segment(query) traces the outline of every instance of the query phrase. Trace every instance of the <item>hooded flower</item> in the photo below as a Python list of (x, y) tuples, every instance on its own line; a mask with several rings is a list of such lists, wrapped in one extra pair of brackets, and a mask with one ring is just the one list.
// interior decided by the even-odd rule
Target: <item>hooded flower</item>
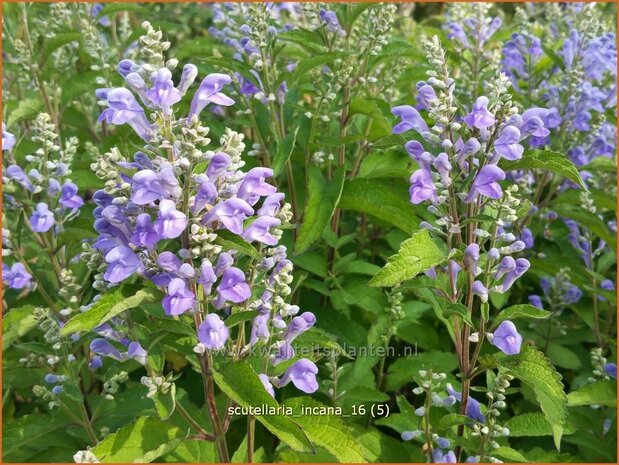
[(179, 315), (184, 313), (192, 308), (195, 298), (195, 294), (187, 287), (187, 283), (182, 278), (173, 278), (170, 282), (167, 288), (167, 294), (164, 298), (162, 303), (166, 314), (169, 315)]
[[(485, 422), (485, 416), (482, 414), (480, 404), (479, 402), (470, 396), (468, 398), (466, 409), (466, 416), (476, 421), (483, 423)], [(462, 394), (459, 392), (453, 389), (452, 385), (449, 382), (446, 386), (446, 389), (449, 395), (454, 397), (458, 401), (462, 402)]]
[(494, 149), (497, 154), (508, 160), (513, 161), (521, 158), (524, 151), (523, 146), (519, 144), (521, 137), (520, 131), (514, 126), (507, 126), (502, 130), (501, 134), (494, 144)]
[(185, 214), (177, 210), (174, 202), (170, 200), (164, 199), (160, 201), (159, 208), (159, 214), (154, 225), (154, 229), (160, 238), (175, 238), (180, 236), (187, 226), (187, 218)]
[(32, 276), (27, 272), (25, 267), (22, 263), (16, 262), (9, 268), (6, 264), (2, 263), (2, 280), (7, 283), (8, 287), (14, 289), (22, 289), (30, 286)]
[(269, 395), (274, 398), (275, 396), (275, 392), (272, 384), (270, 381), (269, 377), (265, 374), (258, 374), (259, 378)]
[(223, 88), (223, 87), (231, 82), (230, 76), (218, 73), (214, 73), (205, 77), (202, 81), (192, 100), (188, 118), (190, 119), (195, 115), (199, 115), (204, 108), (210, 103), (223, 106), (230, 106), (234, 104), (234, 100), (220, 92)]
[(608, 363), (604, 365), (603, 370), (607, 375), (615, 379), (617, 379), (617, 365), (614, 363)]
[(515, 355), (521, 352), (522, 336), (518, 333), (515, 325), (510, 321), (508, 320), (501, 323), (494, 332), (491, 343), (498, 348), (504, 353), (508, 355)]
[(103, 111), (99, 117), (98, 121), (104, 121), (109, 124), (119, 125), (128, 123), (142, 139), (146, 141), (150, 141), (152, 129), (150, 124), (147, 120), (143, 109), (129, 90), (125, 88), (114, 88), (105, 93), (105, 97), (108, 107)]
[(260, 167), (256, 167), (248, 171), (243, 180), (238, 190), (237, 196), (247, 202), (251, 206), (255, 205), (261, 196), (266, 196), (277, 193), (277, 189), (272, 185), (265, 182), (265, 179), (273, 176), (273, 172), (271, 169)]
[(63, 207), (68, 208), (80, 208), (84, 203), (83, 199), (77, 194), (78, 190), (77, 186), (73, 183), (69, 182), (65, 182), (62, 187), (60, 191), (60, 202)]
[(251, 291), (249, 286), (245, 281), (245, 275), (241, 269), (234, 267), (230, 267), (224, 272), (220, 283), (217, 288), (218, 296), (218, 303), (221, 305), (225, 301), (230, 301), (236, 303), (242, 302), (248, 299), (251, 295)]
[(495, 165), (485, 165), (479, 172), (473, 183), (470, 191), (465, 201), (470, 202), (477, 198), (478, 195), (493, 199), (499, 199), (502, 195), (502, 191), (500, 186), (497, 181), (505, 180), (505, 174), (502, 169)]
[(157, 107), (163, 109), (165, 113), (169, 112), (169, 107), (177, 103), (181, 100), (181, 92), (175, 88), (172, 79), (172, 75), (169, 69), (165, 68), (162, 68), (154, 72), (151, 75), (152, 88), (147, 91), (146, 95), (151, 102)]
[(223, 348), (229, 336), (229, 330), (219, 316), (214, 313), (209, 313), (204, 319), (204, 320), (200, 325), (198, 329), (198, 339), (208, 350), (219, 350)]
[(11, 165), (7, 167), (5, 172), (8, 177), (19, 184), (26, 189), (31, 192), (35, 189), (30, 179), (23, 170), (22, 168), (17, 165)]
[(54, 214), (50, 211), (46, 203), (41, 202), (37, 204), (34, 212), (29, 219), (31, 226), (33, 232), (43, 233), (49, 231), (55, 223)]
[(243, 223), (246, 218), (254, 213), (253, 209), (245, 200), (238, 198), (231, 198), (219, 203), (203, 217), (203, 223), (208, 226), (215, 227), (214, 223), (218, 221), (228, 230), (236, 234), (241, 234), (243, 230)]
[(436, 194), (436, 189), (432, 175), (428, 170), (422, 168), (415, 171), (410, 178), (411, 186), (409, 190), (410, 196), (410, 200), (412, 204), (418, 204), (429, 199), (434, 204), (438, 203), (438, 198)]
[(323, 9), (321, 9), (319, 13), (320, 18), (322, 22), (326, 27), (328, 31), (333, 32), (341, 36), (345, 36), (346, 32), (341, 28), (339, 21), (335, 12)]
[(108, 281), (114, 283), (120, 282), (132, 275), (135, 272), (142, 268), (142, 265), (139, 257), (127, 246), (122, 245), (113, 248), (105, 255), (105, 260), (108, 264), (104, 277)]
[(304, 358), (299, 360), (289, 367), (277, 384), (280, 387), (286, 386), (291, 380), (296, 388), (306, 393), (312, 393), (319, 389), (318, 383), (316, 377), (318, 369), (314, 363), (309, 360)]
[(3, 151), (7, 151), (12, 149), (16, 142), (16, 138), (13, 134), (8, 132), (6, 128), (6, 125), (3, 121), (2, 126), (2, 149)]
[(495, 124), (495, 119), (493, 114), (487, 108), (489, 102), (487, 97), (481, 95), (476, 101), (470, 113), (463, 118), (465, 123), (471, 128), (485, 129)]
[(250, 243), (255, 241), (272, 246), (278, 244), (278, 238), (274, 236), (270, 233), (270, 228), (278, 226), (281, 224), (281, 220), (277, 218), (266, 216), (261, 216), (252, 221), (243, 232), (241, 236), (244, 240)]
[(395, 116), (399, 117), (403, 120), (393, 128), (393, 134), (400, 134), (413, 129), (422, 135), (430, 131), (428, 126), (419, 113), (413, 106), (403, 105), (392, 108), (392, 112)]

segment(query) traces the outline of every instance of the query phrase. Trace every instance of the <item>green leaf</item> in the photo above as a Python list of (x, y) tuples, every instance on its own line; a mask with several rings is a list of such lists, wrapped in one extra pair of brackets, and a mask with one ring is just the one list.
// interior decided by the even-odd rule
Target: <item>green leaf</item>
[(556, 344), (551, 344), (548, 348), (547, 352), (548, 358), (552, 361), (554, 365), (559, 367), (574, 370), (576, 370), (582, 366), (581, 361), (577, 354), (570, 349), (566, 347)]
[(225, 321), (227, 327), (230, 328), (236, 325), (252, 319), (260, 313), (256, 310), (251, 310), (249, 311), (242, 311), (234, 313), (228, 317)]
[(285, 81), (290, 89), (295, 85), (297, 81), (304, 77), (308, 77), (308, 72), (317, 67), (330, 63), (339, 58), (344, 58), (347, 54), (343, 52), (331, 52), (319, 55), (314, 55), (308, 58), (304, 58), (300, 60), (295, 68), (292, 72), (283, 73), (274, 87), (278, 88), (284, 80)]
[[(229, 397), (242, 407), (257, 406), (262, 406), (276, 410), (279, 406), (278, 402), (268, 394), (257, 374), (246, 361), (228, 363), (213, 373), (215, 381), (221, 390)], [(256, 419), (281, 440), (297, 451), (304, 452), (313, 452), (314, 449), (310, 441), (300, 426), (289, 417), (283, 414), (266, 415), (256, 415)]]
[(436, 427), (437, 431), (445, 430), (464, 424), (471, 424), (471, 419), (464, 415), (456, 414), (457, 413), (452, 413), (443, 416), (439, 421)]
[(545, 417), (552, 426), (555, 447), (559, 450), (567, 415), (567, 396), (563, 390), (562, 377), (550, 363), (543, 353), (528, 345), (523, 345), (520, 355), (505, 357), (502, 365), (510, 370), (511, 374), (530, 387), (533, 391)]
[(108, 3), (101, 9), (97, 17), (100, 18), (109, 15), (124, 11), (144, 11), (144, 9), (141, 5), (134, 3)]
[(444, 308), (443, 314), (446, 318), (450, 316), (455, 316), (461, 318), (466, 324), (472, 328), (476, 327), (475, 326), (472, 321), (467, 307), (460, 303), (450, 303)]
[(447, 259), (447, 252), (442, 243), (433, 239), (427, 230), (423, 229), (413, 234), (413, 236), (402, 243), (399, 252), (388, 259), (388, 263), (375, 275), (369, 283), (370, 286), (381, 287), (386, 287), (393, 286), (414, 277), (418, 274), (442, 263)]
[(169, 391), (165, 394), (158, 390), (153, 399), (158, 417), (162, 420), (167, 420), (173, 413), (176, 407), (176, 387), (174, 383), (172, 383)]
[[(553, 434), (552, 426), (546, 419), (542, 413), (536, 412), (532, 413), (526, 413), (509, 418), (504, 425), (510, 432), (510, 437), (527, 437), (550, 436)], [(566, 422), (565, 427), (564, 434), (571, 434), (577, 430), (572, 423)]]
[(331, 219), (335, 211), (341, 196), (345, 177), (345, 167), (341, 166), (337, 168), (331, 181), (326, 180), (323, 174), (317, 166), (313, 165), (309, 168), (309, 185), (308, 183), (309, 197), (304, 213), (304, 220), (299, 230), (295, 250), (295, 255), (305, 252), (314, 242), (320, 238)]
[(565, 65), (563, 61), (559, 55), (553, 50), (547, 46), (545, 45), (541, 45), (542, 48), (545, 53), (552, 61), (552, 62), (562, 70), (565, 70)]
[(186, 437), (186, 432), (180, 428), (151, 417), (140, 417), (134, 422), (125, 426), (116, 432), (109, 435), (93, 448), (92, 452), (101, 463), (148, 463), (175, 449)]
[(31, 414), (20, 417), (4, 424), (2, 433), (2, 451), (3, 457), (26, 446), (39, 442), (55, 430), (66, 426), (70, 421), (63, 412), (59, 411), (52, 415), (46, 414)]
[(77, 32), (68, 32), (64, 33), (60, 33), (49, 39), (45, 39), (42, 56), (43, 56), (43, 62), (56, 50), (61, 47), (75, 41), (79, 41), (82, 37), (81, 33)]
[(116, 316), (125, 311), (139, 306), (145, 304), (157, 302), (162, 299), (162, 293), (156, 289), (152, 288), (143, 288), (140, 286), (121, 286), (110, 293), (106, 294), (87, 311), (79, 314), (69, 320), (65, 326), (60, 330), (60, 335), (65, 336), (78, 332), (88, 331)]
[(351, 101), (349, 107), (349, 116), (351, 117), (358, 114), (368, 116), (371, 120), (371, 131), (369, 134), (369, 140), (374, 141), (385, 137), (391, 134), (391, 123), (383, 113), (378, 105), (377, 100), (367, 99), (359, 97), (354, 97)]
[(19, 101), (19, 102), (16, 108), (12, 110), (8, 118), (7, 125), (10, 126), (25, 119), (29, 119), (33, 118), (40, 112), (43, 107), (43, 101), (39, 98), (27, 98)]
[[(360, 443), (356, 440), (353, 434), (338, 416), (323, 413), (319, 413), (321, 409), (327, 412), (327, 406), (308, 397), (295, 397), (284, 402), (284, 405), (292, 408), (296, 415), (295, 419), (301, 426), (313, 444), (323, 447), (339, 460), (341, 463), (357, 463), (364, 462), (363, 450)], [(301, 413), (301, 408), (311, 408), (315, 414), (307, 414)]]
[(247, 242), (239, 236), (234, 234), (229, 231), (219, 230), (217, 233), (217, 237), (215, 241), (216, 244), (222, 246), (226, 250), (235, 250), (255, 259), (259, 260), (261, 257), (260, 255), (253, 245)]
[(530, 461), (526, 457), (516, 450), (509, 447), (503, 446), (492, 450), (492, 455), (502, 459), (505, 461), (512, 463), (527, 463)]
[(389, 391), (397, 390), (405, 384), (413, 381), (413, 375), (424, 369), (432, 369), (432, 371), (449, 373), (456, 369), (458, 364), (456, 355), (448, 352), (432, 351), (418, 353), (408, 357), (399, 358), (389, 365), (386, 382), (386, 390)]
[(10, 310), (2, 317), (2, 349), (3, 351), (10, 347), (17, 339), (23, 336), (37, 326), (37, 322), (33, 314), (34, 306), (26, 306)]
[(298, 126), (295, 130), (291, 131), (282, 139), (278, 139), (277, 144), (277, 150), (272, 166), (275, 177), (281, 174), (286, 164), (289, 160), (296, 143), (296, 139), (299, 128)]
[(520, 318), (525, 318), (542, 319), (550, 317), (553, 313), (528, 304), (519, 304), (507, 308), (501, 311), (495, 319), (492, 327), (498, 326), (502, 322), (508, 320), (512, 320)]
[(584, 385), (577, 390), (568, 394), (567, 398), (568, 406), (584, 406), (599, 405), (616, 408), (617, 404), (617, 398), (616, 391), (617, 387), (615, 381), (607, 380), (601, 380), (594, 383)]
[(564, 177), (579, 185), (583, 189), (588, 190), (580, 176), (578, 169), (564, 154), (548, 150), (525, 150), (522, 157), (518, 160), (512, 161), (504, 160), (499, 164), (503, 169), (507, 171), (525, 169), (542, 169)]
[(353, 210), (373, 216), (390, 224), (397, 227), (406, 233), (411, 234), (418, 229), (419, 220), (415, 213), (415, 209), (409, 201), (407, 196), (408, 186), (405, 182), (388, 182), (382, 179), (354, 179), (345, 184), (338, 207), (345, 210)]

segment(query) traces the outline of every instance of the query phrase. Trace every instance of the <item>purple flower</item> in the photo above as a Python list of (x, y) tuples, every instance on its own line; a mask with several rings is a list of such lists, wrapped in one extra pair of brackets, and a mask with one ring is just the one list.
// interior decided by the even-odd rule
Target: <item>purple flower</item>
[(158, 175), (153, 171), (149, 169), (136, 172), (133, 176), (132, 183), (132, 190), (131, 201), (139, 205), (149, 204), (165, 196), (165, 191)]
[(155, 220), (154, 229), (160, 238), (175, 238), (181, 235), (187, 226), (188, 221), (186, 215), (183, 213), (178, 211), (174, 202), (170, 200), (164, 199), (160, 201), (159, 208), (159, 214), (156, 221)]
[(195, 80), (198, 74), (198, 70), (196, 66), (191, 64), (184, 65), (182, 73), (178, 87), (178, 89), (183, 95)]
[(511, 321), (507, 320), (501, 323), (494, 332), (491, 343), (498, 348), (504, 353), (508, 355), (514, 355), (520, 353), (522, 341), (522, 336), (518, 333), (515, 325)]
[(32, 231), (40, 233), (47, 232), (55, 223), (54, 214), (50, 211), (46, 203), (41, 202), (36, 205), (36, 210), (31, 216), (29, 220), (31, 227)]
[(238, 198), (231, 198), (219, 203), (203, 217), (203, 223), (208, 226), (212, 227), (216, 227), (216, 222), (220, 222), (228, 230), (236, 234), (241, 234), (243, 230), (243, 223), (246, 218), (254, 213), (253, 209), (245, 200)]
[(142, 264), (139, 257), (127, 246), (122, 245), (113, 248), (105, 255), (105, 260), (108, 264), (104, 277), (108, 281), (114, 283), (120, 282), (132, 275), (135, 272), (142, 268)]
[(447, 153), (441, 152), (434, 160), (433, 164), (436, 169), (441, 177), (441, 181), (444, 186), (448, 187), (451, 183), (451, 179), (450, 175), (452, 170), (452, 167), (449, 161), (449, 157)]
[(419, 110), (430, 109), (431, 102), (437, 98), (434, 88), (423, 81), (421, 81), (416, 84), (417, 90), (417, 100), (418, 104), (416, 108)]
[(297, 336), (306, 331), (314, 325), (316, 321), (316, 318), (314, 314), (310, 312), (304, 312), (302, 315), (294, 317), (290, 322), (284, 336), (284, 339), (287, 343), (291, 343)]
[(146, 365), (148, 352), (144, 349), (143, 349), (139, 342), (131, 342), (128, 347), (127, 354), (126, 353), (127, 358), (133, 359), (143, 365)]
[(135, 69), (138, 65), (133, 61), (129, 59), (122, 59), (118, 64), (116, 69), (119, 74), (124, 78)]
[(527, 134), (536, 137), (547, 137), (551, 132), (544, 126), (544, 120), (548, 117), (549, 111), (548, 109), (544, 108), (533, 107), (525, 111), (522, 115), (522, 122), (519, 129), (522, 134)]
[(225, 301), (230, 301), (236, 303), (242, 302), (248, 299), (251, 295), (251, 291), (249, 286), (245, 281), (245, 275), (241, 269), (234, 267), (226, 269), (220, 283), (217, 288), (218, 296), (218, 304), (221, 305)]
[(471, 128), (485, 129), (495, 124), (495, 119), (493, 114), (487, 108), (489, 102), (487, 97), (481, 95), (476, 101), (470, 113), (462, 119)]
[(275, 392), (272, 384), (269, 379), (269, 377), (265, 374), (258, 374), (259, 378), (269, 395), (274, 398), (275, 396)]
[(615, 379), (617, 379), (617, 365), (614, 363), (608, 363), (604, 365), (603, 370), (607, 375)]
[(470, 191), (465, 200), (466, 202), (470, 202), (477, 198), (477, 195), (481, 194), (482, 196), (494, 199), (499, 199), (502, 195), (502, 191), (500, 186), (497, 181), (504, 180), (505, 178), (505, 174), (502, 169), (495, 165), (485, 165), (479, 172), (473, 183)]
[(146, 92), (147, 98), (156, 106), (164, 110), (165, 114), (169, 112), (169, 107), (177, 103), (181, 100), (181, 92), (175, 88), (172, 79), (172, 75), (169, 69), (165, 68), (162, 68), (152, 73), (151, 80), (153, 87)]
[(28, 176), (26, 174), (22, 169), (22, 168), (17, 165), (11, 165), (5, 170), (8, 177), (15, 181), (19, 184), (26, 189), (31, 192), (34, 190), (34, 187)]
[(184, 279), (174, 278), (170, 282), (167, 288), (167, 293), (162, 302), (166, 315), (179, 315), (184, 313), (192, 308), (194, 303), (195, 297), (194, 293), (188, 289), (187, 284)]
[(71, 182), (65, 182), (62, 187), (60, 191), (60, 202), (63, 207), (68, 208), (80, 208), (84, 203), (83, 199), (77, 194), (78, 190), (77, 186)]
[(216, 182), (221, 177), (227, 173), (228, 169), (232, 162), (231, 158), (227, 154), (223, 152), (219, 152), (214, 155), (210, 160), (206, 171), (206, 175), (208, 179), (212, 182)]
[(202, 260), (200, 276), (198, 280), (198, 284), (203, 285), (204, 291), (208, 296), (211, 292), (212, 286), (215, 282), (217, 278), (214, 272), (213, 267), (210, 261), (206, 259)]
[(501, 292), (506, 292), (518, 278), (522, 276), (530, 267), (530, 263), (527, 259), (523, 258), (518, 258), (515, 262), (514, 269), (506, 274), (505, 278), (501, 286)]
[(432, 453), (433, 463), (457, 463), (457, 460), (454, 451), (450, 450), (445, 454), (441, 449), (434, 449)]
[(204, 319), (204, 320), (200, 325), (198, 329), (198, 339), (208, 350), (219, 350), (223, 348), (229, 336), (229, 330), (219, 316), (214, 313), (209, 313)]
[(488, 291), (487, 289), (482, 282), (477, 280), (473, 283), (472, 290), (473, 294), (477, 295), (480, 299), (484, 303), (488, 301)]
[(429, 132), (429, 128), (419, 113), (414, 107), (407, 105), (393, 107), (392, 112), (395, 116), (399, 117), (403, 120), (393, 128), (393, 134), (400, 134), (412, 129), (413, 129), (422, 135), (425, 133)]
[(147, 120), (143, 109), (129, 90), (125, 88), (117, 88), (109, 90), (106, 94), (108, 108), (103, 111), (99, 117), (98, 121), (104, 121), (110, 124), (119, 125), (128, 123), (142, 139), (148, 142), (151, 138), (152, 127)]
[(230, 76), (218, 73), (214, 73), (205, 77), (200, 84), (199, 88), (196, 92), (191, 103), (190, 110), (188, 118), (190, 119), (195, 115), (199, 115), (204, 108), (210, 103), (223, 106), (232, 106), (235, 102), (231, 98), (221, 93), (222, 88), (231, 82)]
[(281, 220), (273, 217), (265, 216), (260, 216), (250, 223), (240, 236), (249, 243), (256, 241), (271, 246), (278, 244), (278, 238), (274, 236), (269, 232), (271, 228), (281, 225)]
[(241, 199), (245, 200), (251, 207), (259, 200), (261, 196), (267, 196), (276, 193), (277, 189), (272, 185), (265, 182), (265, 179), (273, 176), (273, 172), (270, 168), (257, 167), (251, 169), (245, 176), (238, 190), (237, 196)]
[[(485, 416), (482, 414), (479, 402), (470, 396), (469, 396), (467, 401), (466, 410), (466, 416), (471, 419), (479, 422), (484, 423), (485, 421)], [(457, 401), (462, 401), (462, 394), (454, 389), (449, 382), (446, 386), (446, 389), (450, 396), (455, 397)]]
[(281, 202), (284, 200), (285, 196), (283, 193), (275, 193), (267, 196), (264, 200), (260, 209), (256, 213), (260, 216), (274, 216), (280, 211), (281, 207)]
[(319, 385), (316, 379), (316, 374), (318, 373), (318, 369), (314, 363), (309, 360), (304, 358), (299, 360), (290, 366), (282, 377), (278, 382), (278, 386), (281, 387), (287, 385), (291, 380), (296, 388), (306, 393), (312, 393), (318, 390)]
[(3, 121), (2, 126), (2, 149), (3, 151), (7, 151), (12, 149), (16, 142), (16, 138), (13, 134), (8, 132), (6, 128), (6, 125)]
[(25, 266), (22, 263), (16, 262), (9, 268), (6, 264), (2, 263), (2, 280), (7, 283), (9, 288), (16, 289), (22, 289), (27, 287), (31, 284), (32, 277), (26, 270)]
[(333, 32), (341, 36), (345, 36), (346, 32), (341, 28), (339, 21), (335, 12), (323, 9), (320, 9), (319, 15), (322, 22), (326, 27), (328, 31)]
[(436, 194), (436, 189), (431, 172), (423, 168), (415, 171), (410, 178), (411, 186), (409, 190), (410, 196), (410, 202), (413, 204), (418, 204), (429, 199), (434, 204), (438, 203), (438, 198)]
[(119, 350), (109, 342), (106, 340), (101, 338), (97, 338), (92, 341), (90, 345), (90, 350), (94, 353), (98, 355), (112, 358), (118, 361), (123, 361), (124, 359)]
[(473, 243), (467, 246), (465, 250), (464, 259), (464, 264), (467, 270), (471, 271), (474, 275), (478, 274), (478, 264), (480, 257), (480, 253), (479, 244)]
[(529, 228), (523, 228), (521, 232), (520, 240), (524, 243), (526, 248), (530, 248), (534, 247), (535, 240), (533, 234)]
[(514, 126), (507, 126), (502, 130), (501, 134), (494, 144), (494, 149), (497, 154), (508, 160), (514, 161), (521, 158), (524, 150), (523, 146), (519, 144), (521, 137), (520, 131)]
[(137, 216), (135, 230), (131, 238), (131, 242), (137, 246), (144, 246), (142, 247), (152, 248), (160, 239), (152, 224), (150, 215), (146, 213), (142, 213)]
[(539, 295), (530, 295), (528, 298), (530, 304), (538, 308), (542, 309), (544, 308), (543, 305), (541, 298)]

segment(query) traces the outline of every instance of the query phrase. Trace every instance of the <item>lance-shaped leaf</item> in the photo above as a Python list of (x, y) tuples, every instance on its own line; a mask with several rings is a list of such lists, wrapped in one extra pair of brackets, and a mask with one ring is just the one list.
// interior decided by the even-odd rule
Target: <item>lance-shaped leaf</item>
[(447, 260), (447, 251), (443, 244), (431, 237), (428, 231), (424, 229), (417, 232), (409, 239), (403, 242), (398, 253), (390, 257), (387, 264), (375, 275), (369, 283), (370, 286), (381, 287), (386, 287), (393, 286), (414, 277), (418, 274), (443, 263)]
[(578, 185), (583, 189), (587, 190), (587, 187), (580, 176), (578, 169), (564, 154), (548, 150), (526, 150), (523, 154), (522, 158), (514, 161), (502, 160), (500, 166), (506, 171), (529, 169), (538, 169), (545, 170), (564, 177), (572, 181)]

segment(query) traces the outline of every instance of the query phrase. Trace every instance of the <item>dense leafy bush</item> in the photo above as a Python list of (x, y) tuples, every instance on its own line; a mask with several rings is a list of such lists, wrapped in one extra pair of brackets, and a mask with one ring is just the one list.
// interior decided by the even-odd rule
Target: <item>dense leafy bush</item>
[(227, 4), (3, 3), (3, 461), (8, 462), (458, 462), (616, 462), (616, 12), (614, 4), (523, 4), (233, 3)]

